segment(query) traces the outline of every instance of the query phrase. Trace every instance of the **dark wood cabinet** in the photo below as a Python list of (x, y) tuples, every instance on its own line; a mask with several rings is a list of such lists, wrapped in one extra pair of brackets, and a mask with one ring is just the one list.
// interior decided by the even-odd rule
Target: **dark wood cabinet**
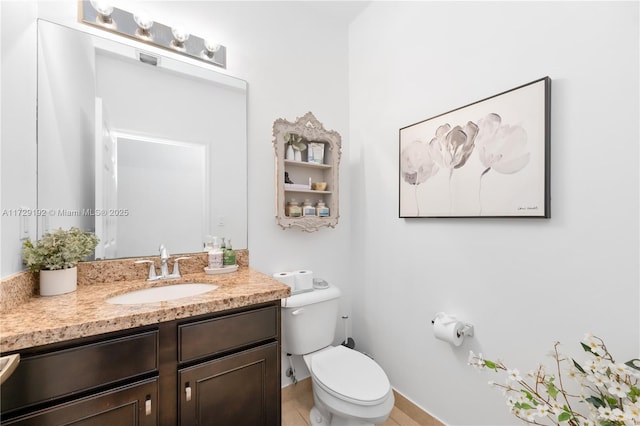
[(179, 370), (179, 380), (181, 392), (179, 406), (181, 425), (218, 426), (257, 426), (280, 425), (280, 408), (280, 374), (277, 370), (278, 358), (278, 346), (275, 342), (183, 369)]
[(25, 426), (92, 425), (160, 425), (164, 426), (221, 425), (280, 425), (280, 302), (273, 302), (195, 317), (30, 349), (21, 352), (21, 362), (10, 378), (0, 388), (0, 424)]

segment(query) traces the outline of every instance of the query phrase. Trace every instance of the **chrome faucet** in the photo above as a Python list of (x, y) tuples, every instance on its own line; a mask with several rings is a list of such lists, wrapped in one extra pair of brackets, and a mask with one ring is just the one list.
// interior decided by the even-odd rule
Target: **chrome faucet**
[(136, 264), (147, 263), (149, 264), (149, 272), (147, 280), (149, 281), (153, 281), (169, 279), (176, 279), (181, 277), (179, 266), (179, 261), (184, 260), (191, 259), (191, 257), (179, 257), (174, 260), (173, 267), (173, 272), (169, 275), (169, 265), (168, 267), (169, 256), (165, 247), (162, 243), (159, 248), (160, 256), (160, 275), (156, 274), (155, 262), (151, 260), (143, 260), (135, 261)]
[(169, 256), (165, 247), (162, 243), (159, 247), (160, 257), (161, 267), (161, 271), (160, 276), (163, 277), (167, 277), (169, 276), (168, 265)]

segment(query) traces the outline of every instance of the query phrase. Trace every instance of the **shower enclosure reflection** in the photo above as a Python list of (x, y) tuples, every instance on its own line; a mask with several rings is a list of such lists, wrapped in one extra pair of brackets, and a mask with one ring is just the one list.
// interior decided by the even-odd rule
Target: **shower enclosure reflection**
[[(39, 224), (39, 235), (53, 228), (75, 226), (96, 232), (102, 241), (96, 251), (96, 259), (156, 255), (161, 241), (173, 254), (200, 251), (204, 235), (219, 235), (233, 239), (235, 248), (247, 248), (246, 86), (244, 81), (178, 59), (160, 56), (157, 52), (141, 51), (141, 47), (117, 42), (41, 20), (38, 26), (38, 209), (51, 212)], [(140, 62), (141, 52), (159, 59), (156, 66)]]
[(202, 243), (201, 235), (207, 232), (207, 222), (204, 218), (209, 217), (208, 144), (189, 143), (121, 133), (116, 131), (106, 131), (108, 137), (102, 139), (103, 147), (96, 146), (96, 153), (113, 151), (114, 155), (103, 156), (102, 161), (96, 160), (96, 212), (101, 212), (95, 217), (96, 233), (101, 236), (102, 243), (96, 249), (96, 258), (132, 257), (156, 249), (158, 236), (161, 235), (163, 244), (175, 253), (186, 253), (192, 251)]

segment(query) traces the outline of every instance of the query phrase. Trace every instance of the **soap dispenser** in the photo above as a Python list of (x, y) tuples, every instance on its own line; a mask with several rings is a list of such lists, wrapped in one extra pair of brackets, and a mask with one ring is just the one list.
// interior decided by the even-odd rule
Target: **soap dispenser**
[(218, 244), (218, 241), (214, 241), (212, 249), (208, 252), (208, 267), (211, 269), (218, 269), (223, 267), (223, 252)]
[(231, 239), (228, 239), (227, 243), (226, 248), (224, 251), (223, 258), (223, 265), (224, 267), (237, 265), (236, 264), (236, 257), (235, 252), (232, 247)]

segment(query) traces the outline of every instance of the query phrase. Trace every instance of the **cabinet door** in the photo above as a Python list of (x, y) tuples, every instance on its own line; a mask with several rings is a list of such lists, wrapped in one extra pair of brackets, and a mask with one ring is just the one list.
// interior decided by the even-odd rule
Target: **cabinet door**
[(56, 426), (63, 425), (86, 426), (103, 426), (107, 425), (120, 426), (146, 426), (157, 425), (157, 378), (126, 386), (92, 396), (56, 406), (25, 416), (2, 423), (4, 425), (35, 426)]
[(274, 342), (256, 348), (180, 370), (180, 419), (183, 426), (202, 425), (257, 426), (262, 425), (271, 426), (280, 424), (280, 375), (278, 363), (278, 343)]

